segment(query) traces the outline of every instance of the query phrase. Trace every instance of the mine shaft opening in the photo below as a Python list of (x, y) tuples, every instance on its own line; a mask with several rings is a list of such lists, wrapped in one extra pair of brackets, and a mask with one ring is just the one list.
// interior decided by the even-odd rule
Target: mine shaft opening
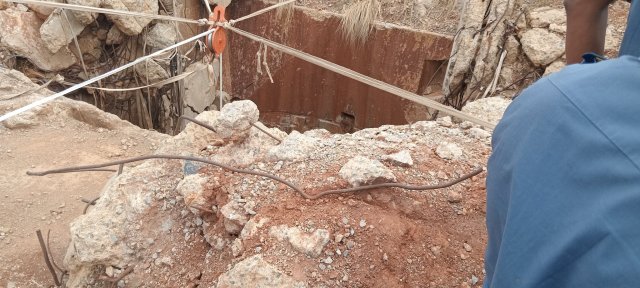
[[(259, 43), (234, 33), (229, 33), (229, 43), (223, 57), (226, 62), (224, 74), (225, 88), (233, 99), (249, 99), (256, 103), (260, 111), (260, 120), (268, 126), (277, 127), (284, 131), (303, 131), (320, 128), (336, 133), (349, 133), (357, 130), (385, 125), (401, 125), (423, 120), (430, 120), (437, 116), (434, 110), (393, 95), (270, 48), (266, 48)], [(452, 37), (388, 24), (377, 23), (363, 45), (354, 44), (344, 38), (340, 29), (341, 15), (296, 6), (288, 12), (264, 14), (236, 24), (236, 27), (271, 40), (305, 52), (406, 90), (431, 99), (441, 101), (441, 88), (452, 47)], [(227, 11), (231, 19), (265, 8), (268, 4), (258, 1), (234, 1)]]

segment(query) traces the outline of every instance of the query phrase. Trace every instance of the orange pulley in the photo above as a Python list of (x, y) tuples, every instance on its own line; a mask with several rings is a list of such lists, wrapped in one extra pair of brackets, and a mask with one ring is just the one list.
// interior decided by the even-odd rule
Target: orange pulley
[[(227, 38), (225, 29), (220, 26), (212, 25), (208, 29), (213, 31), (211, 34), (207, 35), (205, 43), (209, 52), (214, 54), (217, 57), (223, 52), (226, 46), (227, 42)], [(214, 8), (208, 19), (211, 21), (220, 23), (223, 22), (227, 22), (225, 15), (225, 7), (219, 5)]]

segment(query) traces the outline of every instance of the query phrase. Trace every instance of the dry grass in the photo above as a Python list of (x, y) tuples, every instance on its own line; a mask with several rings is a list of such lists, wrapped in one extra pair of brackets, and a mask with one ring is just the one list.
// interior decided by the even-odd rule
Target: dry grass
[[(284, 38), (287, 38), (292, 22), (294, 13), (294, 2), (276, 9), (276, 15), (275, 15), (278, 20), (280, 24), (280, 29), (282, 29), (284, 36)], [(285, 0), (280, 0), (277, 2), (281, 3), (287, 1)]]
[(341, 31), (344, 38), (353, 45), (361, 45), (365, 43), (374, 26), (373, 25), (380, 13), (380, 3), (376, 0), (362, 0), (350, 6), (346, 9), (341, 22)]

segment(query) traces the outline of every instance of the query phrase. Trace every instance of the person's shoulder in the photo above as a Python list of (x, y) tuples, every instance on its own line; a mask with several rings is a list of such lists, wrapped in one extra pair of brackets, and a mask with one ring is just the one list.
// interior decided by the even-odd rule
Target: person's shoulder
[(640, 58), (625, 56), (615, 59), (609, 60), (594, 64), (581, 64), (571, 65), (558, 72), (542, 78), (523, 91), (515, 100), (505, 114), (505, 118), (516, 112), (519, 115), (526, 114), (530, 117), (539, 114), (566, 113), (570, 110), (601, 110), (630, 108), (627, 106), (622, 108), (621, 103), (640, 105), (640, 97), (638, 97), (640, 89)]

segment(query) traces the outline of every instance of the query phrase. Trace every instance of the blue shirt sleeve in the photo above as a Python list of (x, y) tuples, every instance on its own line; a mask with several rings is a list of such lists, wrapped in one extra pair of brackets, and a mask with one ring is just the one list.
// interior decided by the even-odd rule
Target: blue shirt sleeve
[(640, 61), (632, 56), (589, 65), (572, 65), (548, 78), (544, 78), (522, 93), (507, 110), (492, 138), (493, 151), (488, 164), (487, 189), (487, 226), (489, 237), (485, 260), (485, 287), (638, 287), (640, 271), (640, 120)]

